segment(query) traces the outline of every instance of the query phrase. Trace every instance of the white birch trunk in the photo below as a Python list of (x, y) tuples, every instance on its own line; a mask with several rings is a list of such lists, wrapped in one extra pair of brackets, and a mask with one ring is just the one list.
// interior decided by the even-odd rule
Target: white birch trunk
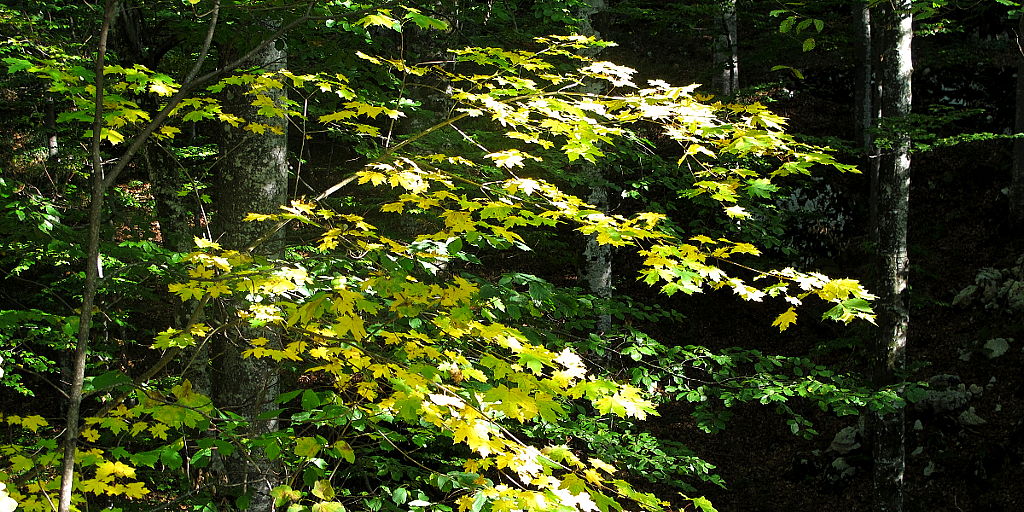
[[(910, 140), (907, 133), (893, 133), (894, 146), (881, 154), (878, 183), (878, 256), (879, 282), (877, 308), (878, 336), (876, 341), (873, 380), (878, 385), (890, 385), (899, 382), (898, 373), (904, 369), (909, 320), (908, 295), (909, 260), (907, 239), (910, 183)], [(891, 3), (885, 2), (878, 5), (883, 39), (881, 114), (883, 119), (896, 120), (906, 117), (911, 111), (911, 76), (912, 8), (910, 0), (897, 0)], [(877, 510), (888, 512), (903, 511), (903, 485), (905, 465), (905, 416), (903, 408), (893, 413), (876, 415), (873, 419), (874, 484)]]
[[(590, 292), (601, 299), (608, 300), (612, 294), (612, 246), (599, 244), (594, 234), (586, 238), (584, 250), (584, 260), (583, 278)], [(582, 169), (586, 182), (590, 184), (587, 201), (601, 211), (606, 213), (609, 209), (608, 191), (602, 167), (585, 161)], [(585, 35), (600, 37), (599, 32), (591, 25), (592, 17), (606, 7), (604, 0), (590, 0), (588, 4), (581, 9), (579, 16), (581, 20), (580, 32)], [(596, 327), (599, 332), (608, 332), (611, 328), (611, 315), (604, 311), (600, 311), (596, 319), (597, 323)], [(599, 84), (588, 84), (586, 92), (600, 93)]]

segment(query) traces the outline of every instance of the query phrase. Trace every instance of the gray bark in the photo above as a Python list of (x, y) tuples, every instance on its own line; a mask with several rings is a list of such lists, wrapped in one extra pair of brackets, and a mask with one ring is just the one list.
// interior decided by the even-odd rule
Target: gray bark
[[(613, 269), (612, 264), (612, 246), (598, 243), (595, 235), (591, 235), (586, 238), (584, 252), (585, 264), (583, 277), (587, 284), (589, 291), (599, 298), (607, 300), (611, 298)], [(603, 212), (607, 212), (609, 208), (608, 193), (602, 170), (599, 166), (588, 162), (584, 166), (583, 171), (591, 185), (587, 201)], [(611, 328), (611, 314), (601, 310), (597, 318), (597, 331), (602, 332), (608, 332)]]
[[(892, 131), (893, 147), (880, 154), (878, 186), (879, 209), (877, 242), (879, 278), (877, 309), (878, 327), (872, 376), (876, 385), (893, 385), (900, 381), (899, 373), (905, 368), (906, 347), (909, 322), (908, 291), (909, 264), (907, 242), (910, 182), (910, 138), (903, 127), (897, 126)], [(911, 112), (911, 74), (912, 13), (910, 0), (899, 0), (892, 3), (884, 2), (878, 5), (883, 40), (881, 114), (883, 120), (899, 121)], [(875, 413), (873, 419), (874, 485), (877, 511), (898, 512), (903, 510), (903, 484), (905, 464), (905, 415), (903, 408), (884, 414)]]
[[(1019, 232), (1024, 232), (1024, 139), (1015, 139), (1013, 148), (1014, 162), (1009, 193), (1011, 221), (1015, 229)], [(1024, 38), (1024, 14), (1019, 19), (1018, 36), (1018, 66), (1016, 82), (1016, 95), (1015, 130), (1019, 136), (1024, 133), (1024, 47), (1021, 42), (1021, 38)]]
[[(590, 235), (585, 240), (583, 278), (590, 292), (601, 299), (610, 300), (612, 293), (612, 246), (599, 244), (595, 235)], [(586, 182), (590, 184), (587, 198), (587, 202), (593, 205), (602, 212), (609, 212), (609, 197), (603, 170), (599, 165), (584, 161), (581, 171)], [(581, 24), (579, 28), (581, 34), (600, 37), (600, 33), (592, 26), (592, 17), (606, 7), (604, 0), (591, 0), (580, 11)], [(596, 319), (598, 332), (608, 332), (611, 328), (611, 315), (604, 311), (600, 311)], [(601, 93), (600, 84), (595, 83), (586, 85), (587, 93)]]
[[(288, 169), (285, 134), (258, 134), (226, 126), (221, 139), (222, 153), (215, 180), (216, 210), (213, 232), (224, 248), (243, 250), (259, 237), (265, 225), (242, 221), (249, 212), (276, 213), (286, 200)], [(268, 359), (242, 358), (241, 353), (249, 348), (248, 340), (262, 336), (277, 344), (276, 332), (268, 328), (257, 329), (238, 324), (236, 311), (247, 304), (237, 302), (226, 304), (222, 316), (230, 325), (223, 336), (214, 339), (211, 381), (212, 397), (217, 408), (237, 413), (248, 422), (241, 433), (244, 438), (254, 438), (277, 430), (276, 420), (256, 420), (257, 416), (271, 409), (279, 392), (279, 375), (277, 366)], [(240, 450), (233, 455), (220, 459), (227, 496), (250, 495), (249, 510), (265, 512), (275, 509), (269, 491), (279, 483), (278, 468), (259, 450)], [(251, 103), (253, 97), (240, 88), (225, 89), (224, 109), (247, 120), (275, 126), (287, 133), (286, 119), (259, 117)], [(286, 63), (286, 51), (271, 43), (256, 53), (248, 63), (268, 71), (282, 70)], [(281, 252), (281, 236), (277, 235), (255, 250), (263, 255), (273, 257)], [(276, 101), (284, 99), (284, 91), (261, 91)]]
[(721, 0), (720, 6), (719, 25), (715, 40), (713, 57), (717, 72), (713, 85), (726, 96), (736, 93), (739, 87), (738, 50), (737, 21), (737, 11), (736, 0)]
[(878, 118), (879, 88), (874, 76), (878, 59), (873, 41), (872, 19), (870, 1), (864, 1), (854, 8), (854, 23), (857, 29), (856, 47), (857, 63), (855, 76), (854, 103), (855, 130), (856, 138), (861, 144), (862, 152), (861, 169), (869, 175), (869, 231), (872, 237), (877, 237), (878, 201), (878, 170), (879, 160), (877, 151), (874, 145), (874, 134), (873, 129)]
[(183, 189), (184, 183), (179, 165), (166, 149), (154, 143), (150, 143), (142, 152), (141, 156), (149, 178), (150, 190), (155, 202), (156, 217), (159, 225), (163, 246), (170, 250), (180, 252), (188, 251), (192, 246), (192, 233), (190, 221), (193, 216), (186, 205), (191, 198), (179, 196), (178, 192)]
[(99, 248), (100, 226), (106, 187), (104, 183), (104, 169), (101, 151), (101, 130), (103, 123), (104, 78), (103, 72), (110, 29), (117, 6), (117, 0), (109, 0), (105, 3), (103, 24), (99, 36), (94, 70), (96, 74), (94, 102), (95, 108), (92, 130), (93, 134), (90, 147), (91, 165), (91, 195), (90, 199), (85, 280), (82, 305), (80, 312), (73, 369), (70, 381), (65, 429), (61, 438), (63, 455), (61, 465), (61, 483), (58, 496), (57, 512), (71, 512), (77, 442), (79, 436), (85, 372), (89, 349), (94, 306), (102, 270)]

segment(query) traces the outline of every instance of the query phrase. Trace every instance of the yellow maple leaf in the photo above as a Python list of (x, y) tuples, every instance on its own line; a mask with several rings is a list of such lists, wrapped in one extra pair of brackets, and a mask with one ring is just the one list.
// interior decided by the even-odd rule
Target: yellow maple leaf
[(35, 465), (32, 459), (19, 454), (11, 456), (8, 460), (11, 466), (10, 467), (13, 472), (18, 473), (29, 470)]
[(120, 486), (121, 490), (126, 497), (137, 499), (149, 493), (149, 490), (145, 488), (145, 484), (142, 482), (135, 482)]
[(119, 476), (127, 478), (135, 478), (136, 474), (134, 468), (119, 461), (106, 461), (97, 465), (96, 474), (96, 478), (100, 480), (109, 480), (115, 477)]
[(40, 427), (47, 426), (48, 422), (41, 416), (37, 415), (22, 417), (22, 425), (26, 428), (34, 432), (36, 432)]
[(84, 492), (89, 492), (98, 495), (106, 493), (110, 487), (108, 483), (97, 479), (88, 479), (79, 481), (79, 489)]
[(858, 281), (851, 279), (833, 279), (824, 285), (818, 294), (821, 300), (839, 302), (847, 299), (853, 296), (858, 297), (862, 297), (867, 293)]
[(100, 435), (98, 431), (94, 429), (90, 428), (86, 428), (81, 430), (80, 435), (88, 441), (91, 442), (95, 442), (99, 439)]
[(785, 331), (788, 327), (796, 322), (797, 318), (797, 314), (795, 308), (791, 307), (785, 312), (779, 315), (772, 324), (774, 326), (778, 326), (781, 331)]
[(169, 428), (168, 425), (161, 423), (157, 423), (149, 427), (149, 429), (153, 437), (164, 440), (168, 439), (167, 432)]
[(194, 237), (194, 241), (197, 247), (201, 249), (206, 249), (208, 248), (217, 250), (221, 249), (221, 245), (216, 242), (202, 238), (198, 237)]

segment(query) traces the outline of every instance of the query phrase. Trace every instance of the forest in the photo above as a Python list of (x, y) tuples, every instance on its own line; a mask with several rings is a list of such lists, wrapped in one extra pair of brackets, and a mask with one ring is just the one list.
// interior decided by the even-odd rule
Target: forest
[(693, 0), (0, 0), (0, 388), (0, 512), (285, 511), (289, 512), (994, 511), (1024, 510), (1024, 240), (1024, 9), (1015, 0)]

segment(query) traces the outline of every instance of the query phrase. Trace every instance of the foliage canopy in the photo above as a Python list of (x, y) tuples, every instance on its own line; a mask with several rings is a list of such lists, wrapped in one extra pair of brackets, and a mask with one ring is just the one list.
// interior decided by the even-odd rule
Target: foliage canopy
[[(110, 265), (120, 276), (138, 257), (191, 312), (188, 323), (156, 332), (145, 360), (156, 362), (144, 372), (96, 364), (87, 384), (93, 414), (83, 420), (73, 502), (80, 509), (102, 506), (127, 509), (148, 498), (202, 502), (204, 494), (191, 488), (190, 475), (214, 467), (219, 456), (260, 451), (283, 468), (285, 479), (272, 491), (278, 505), (296, 511), (457, 509), (463, 512), (502, 511), (659, 509), (667, 503), (636, 489), (612, 464), (548, 437), (580, 417), (610, 415), (639, 421), (658, 413), (647, 391), (664, 379), (675, 379), (670, 390), (693, 403), (707, 400), (781, 402), (792, 395), (815, 397), (825, 406), (848, 413), (855, 406), (885, 407), (892, 397), (855, 389), (810, 362), (750, 354), (714, 355), (693, 347), (669, 349), (633, 330), (624, 354), (635, 359), (656, 355), (667, 374), (643, 373), (631, 384), (588, 368), (582, 348), (564, 335), (586, 295), (565, 292), (534, 276), (490, 272), (490, 263), (505, 251), (528, 251), (539, 233), (567, 229), (639, 255), (638, 279), (668, 295), (728, 289), (747, 301), (777, 300), (784, 304), (773, 325), (785, 331), (806, 299), (818, 299), (831, 305), (824, 317), (844, 322), (872, 319), (871, 296), (858, 282), (794, 270), (755, 270), (759, 247), (720, 236), (687, 232), (656, 211), (624, 215), (605, 213), (559, 187), (554, 172), (646, 145), (655, 137), (677, 146), (677, 171), (692, 180), (683, 196), (712, 202), (731, 223), (756, 222), (748, 207), (778, 192), (777, 180), (822, 166), (852, 172), (823, 148), (800, 143), (784, 131), (786, 121), (760, 104), (726, 104), (658, 80), (638, 87), (630, 69), (587, 56), (589, 47), (608, 44), (577, 35), (541, 37), (517, 50), (479, 46), (453, 50), (454, 63), (417, 64), (357, 50), (361, 64), (395, 80), (439, 84), (449, 109), (440, 120), (391, 144), (393, 128), (414, 102), (371, 94), (354, 73), (239, 70), (204, 88), (135, 62), (104, 65), (100, 135), (114, 160), (166, 111), (151, 137), (162, 144), (176, 145), (192, 125), (215, 123), (259, 135), (279, 129), (260, 118), (286, 118), (307, 127), (305, 133), (332, 132), (368, 142), (365, 163), (317, 198), (296, 198), (275, 214), (250, 214), (248, 221), (263, 223), (266, 233), (244, 250), (228, 250), (210, 238), (196, 237), (194, 251), (177, 256), (138, 241), (118, 243), (127, 257)], [(247, 338), (244, 357), (272, 360), (299, 383), (276, 398), (277, 407), (259, 420), (276, 420), (279, 430), (251, 436), (243, 416), (217, 407), (187, 379), (190, 349), (239, 326), (270, 326), (281, 338)], [(2, 418), (11, 428), (0, 473), (7, 494), (25, 511), (50, 510), (60, 456), (54, 422), (39, 415), (6, 414)], [(26, 51), (4, 57), (9, 73), (34, 75), (67, 107), (56, 120), (85, 137), (92, 137), (97, 77), (78, 58), (42, 57)], [(711, 375), (724, 375), (735, 362), (759, 364), (762, 377), (784, 366), (798, 377), (788, 382), (755, 380), (725, 391), (736, 380), (725, 376), (717, 386), (693, 386), (667, 368), (680, 357), (702, 361)], [(352, 30), (445, 29), (446, 23), (410, 6), (369, 10), (347, 27)], [(7, 214), (34, 218), (43, 234), (61, 221), (49, 205), (39, 204), (30, 214), (19, 213), (27, 204), (2, 182)], [(244, 87), (259, 117), (247, 120), (226, 111), (218, 95), (227, 86)], [(356, 213), (332, 195), (353, 188), (366, 197), (387, 197), (373, 212)], [(3, 311), (0, 318), (34, 322), (56, 331), (61, 319), (45, 313)], [(253, 250), (284, 230), (290, 237), (285, 257), (268, 258)], [(205, 310), (215, 304), (244, 304), (223, 324), (206, 320)], [(396, 485), (355, 491), (347, 479), (373, 474)], [(268, 93), (284, 89), (307, 103)], [(794, 418), (794, 433), (806, 426)]]

